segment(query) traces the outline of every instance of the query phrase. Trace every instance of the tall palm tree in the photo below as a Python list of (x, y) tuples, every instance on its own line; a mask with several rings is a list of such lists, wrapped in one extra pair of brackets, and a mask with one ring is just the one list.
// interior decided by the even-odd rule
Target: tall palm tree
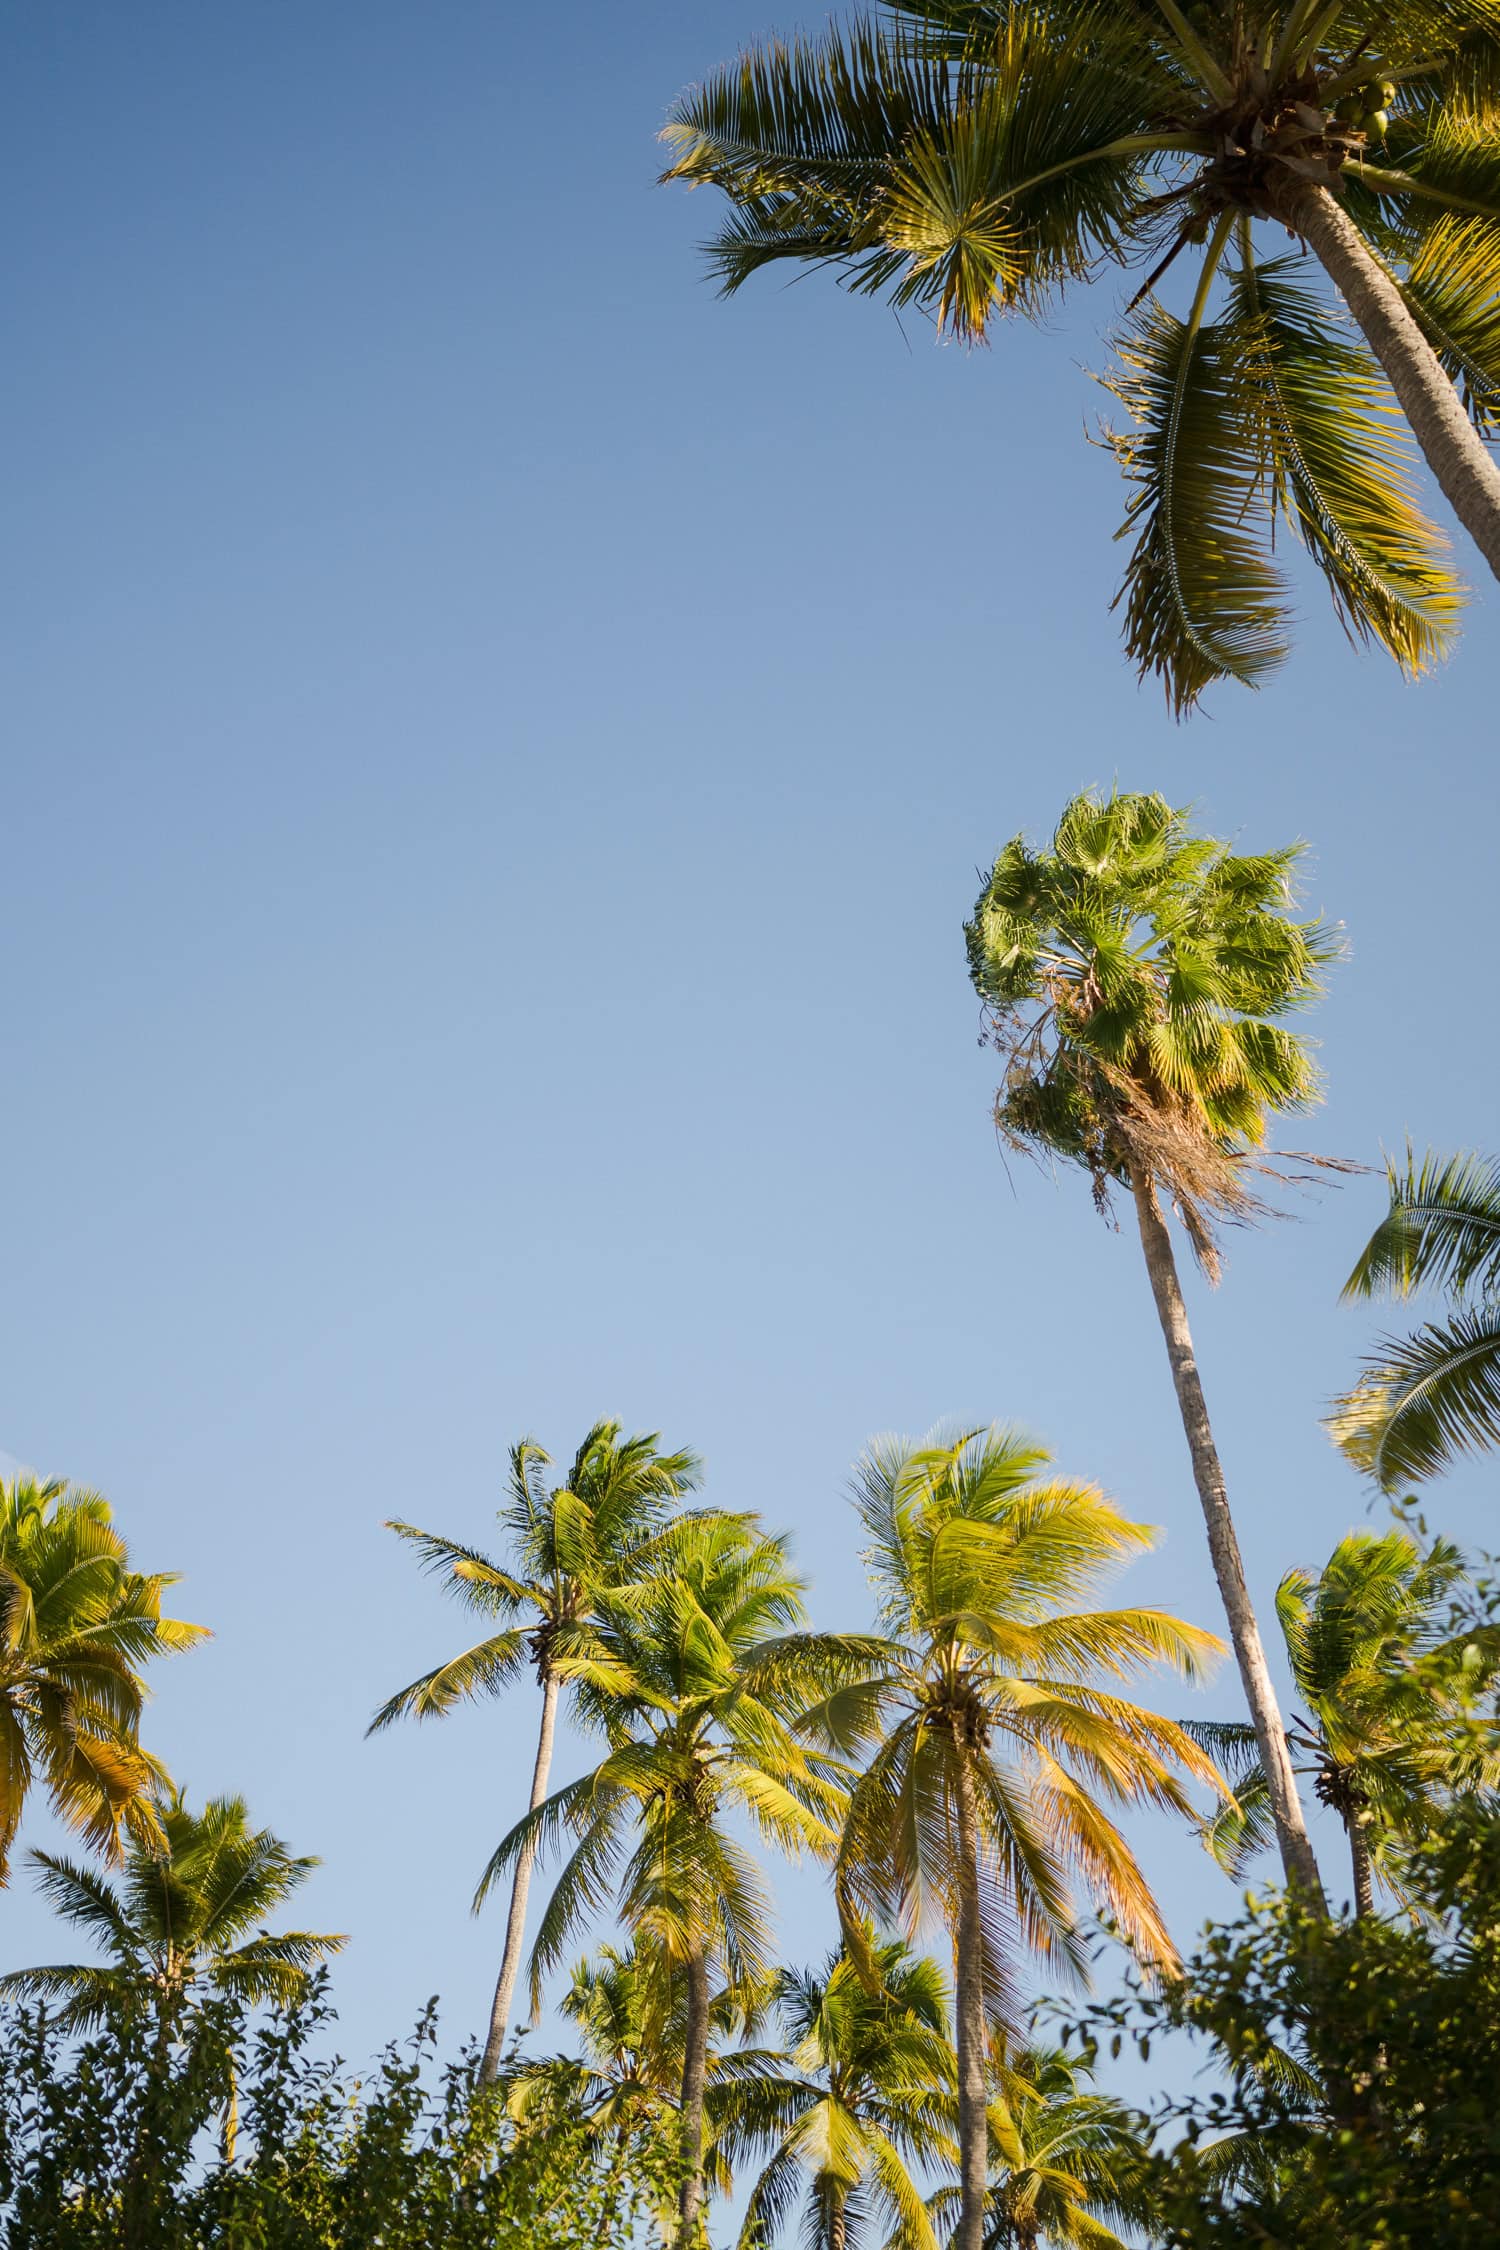
[(604, 1734), (609, 1748), (595, 1767), (536, 1807), (500, 1842), (481, 1880), (476, 1905), (522, 1854), (573, 1841), (533, 1944), (532, 1995), (580, 1926), (613, 1899), (626, 1930), (664, 1956), (686, 1987), (679, 2108), (682, 2176), (678, 2240), (683, 2247), (699, 2240), (704, 2180), (704, 2107), (712, 1978), (742, 1990), (769, 1971), (770, 1900), (756, 1864), (729, 1824), (740, 1819), (782, 1849), (833, 1855), (841, 1793), (825, 1762), (797, 1740), (788, 1722), (815, 1688), (859, 1660), (859, 1652), (808, 1633), (789, 1651), (786, 1637), (803, 1622), (802, 1592), (782, 1539), (765, 1535), (751, 1516), (702, 1513), (669, 1526), (654, 1549), (652, 1573), (597, 1598), (600, 1649), (559, 1654), (558, 1668), (574, 1687), (581, 1718)]
[(1191, 830), (1188, 816), (1157, 795), (1083, 793), (1066, 806), (1049, 849), (1034, 850), (1018, 835), (1001, 852), (967, 929), (970, 971), (1006, 1069), (994, 1112), (1001, 1135), (1014, 1146), (1079, 1165), (1105, 1210), (1117, 1185), (1130, 1192), (1240, 1675), (1270, 1785), (1277, 1835), (1288, 1879), (1316, 1902), (1320, 1889), (1207, 1409), (1163, 1203), (1175, 1208), (1201, 1266), (1216, 1276), (1215, 1220), (1253, 1215), (1260, 1206), (1248, 1185), (1272, 1114), (1310, 1106), (1318, 1084), (1308, 1045), (1284, 1020), (1318, 992), (1321, 967), (1338, 952), (1334, 932), (1289, 912), (1298, 847), (1247, 857)]
[(1429, 1152), (1419, 1163), (1409, 1150), (1404, 1170), (1389, 1166), (1390, 1208), (1367, 1245), (1343, 1291), (1346, 1298), (1407, 1297), (1426, 1286), (1442, 1288), (1450, 1301), (1446, 1318), (1427, 1323), (1407, 1337), (1387, 1338), (1367, 1361), (1357, 1386), (1337, 1402), (1329, 1426), (1348, 1457), (1389, 1493), (1439, 1473), (1464, 1454), (1500, 1446), (1500, 1160), (1466, 1153), (1444, 1158)]
[(92, 1849), (117, 1857), (122, 1830), (140, 1841), (159, 1837), (152, 1795), (164, 1778), (161, 1766), (139, 1745), (138, 1732), (146, 1691), (142, 1669), (153, 1657), (187, 1649), (204, 1637), (204, 1629), (161, 1615), (161, 1595), (178, 1580), (175, 1574), (139, 1574), (130, 1568), (128, 1548), (102, 1495), (63, 1482), (0, 1479), (0, 1883), (8, 1882), (11, 1851), (32, 1786), (39, 1778), (56, 1815)]
[[(1464, 1576), (1463, 1558), (1452, 1545), (1439, 1539), (1425, 1553), (1405, 1530), (1382, 1534), (1355, 1532), (1341, 1541), (1319, 1575), (1295, 1569), (1281, 1581), (1276, 1600), (1295, 1686), (1306, 1715), (1295, 1721), (1289, 1737), (1301, 1771), (1312, 1775), (1317, 1798), (1336, 1812), (1348, 1838), (1356, 1914), (1373, 1913), (1377, 1875), (1402, 1898), (1401, 1851), (1440, 1829), (1455, 1789), (1494, 1777), (1475, 1770), (1462, 1721), (1500, 1669), (1500, 1637), (1495, 1630), (1454, 1629), (1453, 1597)], [(1213, 1725), (1191, 1729), (1223, 1764), (1234, 1794), (1206, 1831), (1211, 1850), (1235, 1874), (1269, 1838), (1265, 1781), (1250, 1728)]]
[[(45, 2002), (66, 2031), (86, 2031), (138, 2008), (150, 2017), (162, 2055), (185, 2028), (197, 2001), (213, 1995), (248, 2003), (290, 2004), (305, 1990), (311, 1969), (344, 1946), (344, 1935), (294, 1930), (273, 1934), (263, 1926), (320, 1863), (313, 1857), (297, 1857), (269, 1830), (253, 1830), (243, 1798), (214, 1797), (196, 1814), (176, 1791), (160, 1808), (160, 1842), (131, 1839), (118, 1885), (89, 1868), (37, 1850), (29, 1854), (43, 1896), (60, 1917), (102, 1947), (106, 1962), (40, 1966), (0, 1975), (0, 1994)], [(234, 2158), (235, 2109), (232, 2081), (227, 2090), (223, 2130), (224, 2155)]]
[[(1118, 2101), (1090, 2090), (1088, 2067), (1059, 2050), (1034, 2045), (1011, 2057), (996, 2052), (992, 2061), (995, 2088), (990, 2107), (990, 2210), (984, 2250), (1126, 2250), (1115, 2226), (1149, 2227), (1152, 2207), (1145, 2184), (1138, 2124)], [(951, 2189), (935, 2199), (941, 2212), (953, 2198)]]
[(836, 1949), (821, 1972), (782, 1970), (776, 1998), (786, 2047), (728, 2057), (710, 2082), (708, 2099), (713, 2142), (733, 2164), (746, 2157), (765, 2160), (747, 2202), (740, 2235), (741, 2250), (757, 2250), (781, 2234), (800, 2203), (803, 2209), (802, 2241), (814, 2250), (856, 2250), (872, 2238), (893, 2250), (937, 2250), (938, 2241), (919, 2180), (922, 2172), (956, 2163), (954, 2066), (943, 1977), (932, 1960), (910, 1954), (899, 1941), (877, 1944), (871, 1932), (865, 1943), (876, 1973), (873, 1989), (846, 1951)]
[[(733, 211), (708, 252), (726, 294), (778, 261), (832, 266), (852, 290), (924, 309), (942, 329), (978, 341), (1005, 312), (1046, 319), (1068, 287), (1115, 263), (1151, 266), (1130, 308), (1113, 385), (1137, 425), (1114, 442), (1132, 489), (1125, 528), (1136, 536), (1124, 587), (1128, 648), (1142, 669), (1160, 672), (1179, 710), (1217, 678), (1257, 682), (1286, 652), (1290, 602), (1271, 549), (1279, 518), (1312, 554), (1345, 625), (1419, 671), (1450, 638), (1459, 591), (1412, 489), (1401, 414), (1452, 508), (1500, 575), (1500, 474), (1484, 443), (1500, 426), (1500, 178), (1494, 159), (1500, 59), (1486, 0), (1150, 0), (1124, 11), (1078, 0), (886, 0), (875, 20), (750, 50), (679, 100), (664, 134), (676, 154), (666, 177), (723, 190)], [(1322, 268), (1317, 287), (1260, 247), (1264, 229), (1297, 235)], [(1181, 318), (1152, 293), (1184, 250), (1198, 259)]]
[[(461, 1702), (502, 1695), (529, 1662), (541, 1689), (542, 1704), (530, 1799), (535, 1810), (548, 1791), (561, 1677), (559, 1656), (590, 1645), (591, 1620), (599, 1593), (636, 1567), (671, 1502), (692, 1489), (701, 1471), (697, 1457), (686, 1449), (663, 1454), (656, 1433), (621, 1438), (619, 1422), (599, 1420), (584, 1437), (564, 1485), (549, 1488), (546, 1476), (552, 1458), (529, 1437), (510, 1449), (509, 1500), (498, 1516), (509, 1542), (508, 1564), (398, 1520), (387, 1526), (415, 1547), (424, 1566), (439, 1576), (447, 1593), (500, 1628), (390, 1697), (371, 1722), (372, 1735), (404, 1717), (424, 1719), (445, 1715)], [(481, 2063), (481, 2083), (495, 2081), (508, 2034), (523, 1945), (533, 1855), (528, 1849), (515, 1862), (504, 1945)]]
[(853, 1786), (835, 1870), (836, 1895), (850, 1952), (872, 1972), (862, 1919), (903, 1920), (910, 1936), (934, 1913), (954, 1932), (961, 2203), (955, 2250), (982, 2250), (987, 2168), (986, 2029), (1009, 2013), (1008, 1964), (1019, 1944), (1080, 1975), (1086, 1962), (1075, 1926), (1071, 1877), (1077, 1875), (1149, 1962), (1170, 1964), (1175, 1953), (1144, 1875), (1107, 1807), (1148, 1803), (1193, 1817), (1178, 1770), (1217, 1786), (1216, 1769), (1180, 1726), (1116, 1695), (1107, 1683), (1149, 1663), (1195, 1678), (1221, 1642), (1157, 1609), (1078, 1609), (1108, 1570), (1155, 1543), (1152, 1531), (1123, 1517), (1096, 1487), (1040, 1477), (1049, 1456), (1011, 1431), (994, 1428), (921, 1444), (885, 1439), (868, 1450), (856, 1471), (855, 1502), (870, 1542), (866, 1556), (887, 1636), (866, 1679), (841, 1686), (807, 1714), (806, 1728), (864, 1766)]

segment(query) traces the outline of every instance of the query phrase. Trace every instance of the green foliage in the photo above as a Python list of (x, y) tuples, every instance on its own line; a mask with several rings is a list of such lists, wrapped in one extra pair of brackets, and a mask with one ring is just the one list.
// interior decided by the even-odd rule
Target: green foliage
[(158, 1655), (186, 1649), (202, 1638), (204, 1629), (162, 1616), (160, 1600), (176, 1576), (135, 1572), (107, 1501), (96, 1493), (54, 1482), (0, 1481), (0, 1883), (8, 1880), (11, 1850), (31, 1789), (39, 1779), (55, 1814), (93, 1850), (117, 1854), (121, 1831), (146, 1842), (160, 1836), (152, 1796), (164, 1780), (163, 1769), (139, 1744), (138, 1730), (146, 1692), (142, 1668)]
[(1001, 850), (966, 930), (971, 978), (987, 1010), (990, 1037), (1007, 1066), (995, 1113), (1000, 1132), (1013, 1145), (1080, 1164), (1092, 1175), (1098, 1200), (1140, 1171), (1167, 1187), (1202, 1258), (1211, 1265), (1211, 1221), (1255, 1209), (1244, 1171), (1264, 1142), (1269, 1115), (1309, 1107), (1319, 1087), (1310, 1049), (1282, 1020), (1318, 994), (1322, 969), (1339, 951), (1337, 935), (1318, 919), (1298, 920), (1290, 909), (1299, 846), (1251, 856), (1192, 831), (1189, 813), (1155, 794), (1083, 792), (1066, 806), (1049, 848), (1034, 849), (1019, 835)]
[(1106, 1574), (1153, 1543), (1154, 1533), (1122, 1516), (1096, 1487), (1040, 1477), (1049, 1456), (1013, 1432), (995, 1428), (946, 1440), (882, 1440), (858, 1466), (855, 1501), (870, 1543), (866, 1556), (887, 1634), (865, 1674), (809, 1710), (803, 1726), (857, 1764), (835, 1870), (835, 1891), (854, 1958), (866, 1955), (865, 1918), (904, 1924), (909, 1937), (938, 1915), (952, 1928), (967, 1868), (955, 1814), (965, 1775), (974, 1798), (986, 1999), (998, 2018), (1008, 2009), (1017, 1942), (1064, 1968), (1080, 1968), (1071, 1883), (1079, 1877), (1149, 1957), (1171, 1959), (1173, 1949), (1142, 1871), (1105, 1808), (1146, 1803), (1192, 1818), (1181, 1772), (1215, 1786), (1216, 1771), (1179, 1726), (1113, 1693), (1112, 1682), (1157, 1664), (1197, 1678), (1223, 1644), (1161, 1610), (1076, 1608)]
[(869, 1981), (843, 1949), (831, 1955), (821, 1972), (782, 1970), (775, 1998), (785, 2046), (722, 2057), (709, 2082), (708, 2113), (715, 2145), (732, 2165), (749, 2159), (761, 2166), (745, 2204), (740, 2250), (752, 2250), (782, 2233), (800, 2211), (802, 2240), (820, 2250), (839, 2244), (850, 2250), (878, 2238), (890, 2250), (935, 2250), (938, 2240), (921, 2186), (924, 2173), (955, 2163), (956, 2098), (946, 1990), (935, 1964), (866, 1932), (864, 1951), (875, 1976)]
[(443, 1717), (460, 1702), (502, 1695), (529, 1661), (544, 1675), (555, 1656), (591, 1649), (591, 1606), (596, 1591), (649, 1564), (651, 1536), (661, 1527), (671, 1502), (695, 1486), (701, 1466), (689, 1450), (661, 1454), (656, 1433), (621, 1438), (619, 1423), (600, 1420), (583, 1438), (564, 1485), (548, 1487), (551, 1458), (535, 1440), (525, 1437), (510, 1449), (508, 1500), (499, 1517), (510, 1547), (509, 1567), (447, 1538), (396, 1520), (387, 1526), (407, 1543), (455, 1601), (501, 1627), (401, 1690), (379, 1709), (368, 1731), (380, 1732), (402, 1717)]
[(296, 1931), (273, 1934), (263, 1925), (318, 1865), (316, 1858), (298, 1858), (270, 1831), (253, 1831), (243, 1799), (215, 1798), (194, 1814), (179, 1791), (160, 1807), (160, 1843), (130, 1842), (118, 1885), (93, 1870), (39, 1851), (31, 1855), (41, 1891), (58, 1916), (104, 1948), (108, 1965), (70, 1964), (25, 1969), (0, 1976), (0, 1995), (45, 2002), (62, 2031), (94, 2030), (110, 2016), (142, 2006), (169, 2026), (210, 1993), (245, 2003), (293, 2003), (305, 1988), (310, 1971), (344, 1944), (343, 1936)]
[(1390, 1205), (1345, 1286), (1345, 1297), (1408, 1296), (1426, 1286), (1441, 1288), (1449, 1298), (1449, 1315), (1402, 1337), (1386, 1337), (1367, 1360), (1357, 1386), (1336, 1402), (1328, 1426), (1349, 1459), (1389, 1494), (1440, 1473), (1462, 1456), (1500, 1445), (1500, 1161), (1471, 1154), (1417, 1159), (1409, 1149), (1404, 1168), (1389, 1167)]
[[(1461, 1554), (1444, 1540), (1424, 1548), (1404, 1529), (1383, 1534), (1354, 1533), (1342, 1540), (1319, 1575), (1291, 1571), (1278, 1587), (1277, 1606), (1293, 1680), (1306, 1716), (1294, 1720), (1289, 1737), (1301, 1771), (1312, 1774), (1317, 1796), (1340, 1816), (1351, 1841), (1358, 1901), (1372, 1873), (1405, 1900), (1410, 1853), (1452, 1815), (1454, 1796), (1489, 1779), (1485, 1756), (1475, 1757), (1470, 1721), (1492, 1696), (1500, 1649), (1495, 1626), (1460, 1613), (1460, 1597), (1467, 1584)], [(1265, 1781), (1248, 1726), (1190, 1728), (1223, 1763), (1235, 1795), (1207, 1830), (1211, 1850), (1235, 1873), (1271, 1838)]]
[[(390, 2048), (357, 2078), (324, 2052), (329, 2014), (319, 1993), (248, 2034), (233, 2005), (213, 2003), (166, 2074), (143, 2018), (121, 2019), (77, 2047), (29, 2011), (9, 2012), (0, 2046), (0, 2245), (5, 2250), (332, 2250), (491, 2250), (499, 2242), (524, 2242), (529, 2250), (622, 2250), (651, 2241), (651, 2215), (671, 2189), (667, 2165), (645, 2137), (626, 2135), (607, 2148), (575, 2130), (534, 2140), (505, 2115), (502, 2091), (480, 2092), (472, 2057), (440, 2068), (431, 2010), (408, 2042)], [(202, 2158), (199, 2137), (231, 2075), (240, 2084), (244, 2153), (235, 2164)]]
[[(889, 0), (877, 15), (812, 39), (753, 48), (680, 99), (663, 134), (674, 155), (666, 178), (720, 190), (731, 210), (708, 255), (725, 292), (786, 259), (831, 267), (852, 289), (926, 311), (940, 329), (979, 342), (1007, 312), (1045, 318), (1063, 290), (1113, 262), (1151, 265), (1111, 383), (1135, 425), (1112, 440), (1133, 489), (1125, 530), (1134, 539), (1124, 587), (1127, 644), (1142, 673), (1158, 673), (1179, 713), (1219, 678), (1256, 683), (1286, 655), (1293, 605), (1272, 551), (1278, 519), (1309, 547), (1346, 627), (1419, 673), (1450, 645), (1461, 601), (1442, 541), (1410, 490), (1411, 447), (1392, 394), (1325, 283), (1292, 282), (1281, 259), (1258, 266), (1254, 230), (1267, 219), (1296, 230), (1299, 203), (1314, 189), (1335, 192), (1391, 272), (1482, 430), (1493, 426), (1500, 394), (1500, 169), (1495, 162), (1499, 43), (1488, 0), (1231, 5), (1225, 0), (1120, 13), (1086, 0)], [(1150, 292), (1184, 251), (1198, 258), (1188, 318), (1176, 319)], [(1237, 260), (1220, 313), (1207, 317), (1232, 246)], [(1369, 87), (1391, 81), (1388, 110)]]
[(1164, 2135), (1169, 2147), (1151, 2163), (1162, 2242), (1188, 2250), (1274, 2245), (1279, 2249), (1466, 2250), (1494, 2243), (1500, 2180), (1500, 1823), (1495, 1803), (1475, 1798), (1415, 1857), (1412, 1880), (1429, 1911), (1425, 1921), (1331, 1921), (1280, 1900), (1250, 1907), (1238, 1922), (1212, 1931), (1172, 1987), (1092, 2011), (1081, 2027), (1088, 2048), (1131, 2037), (1147, 2057), (1163, 2031), (1186, 2032), (1221, 2075), (1217, 2090), (1200, 2080), (1189, 2096), (1137, 2121), (1143, 2146)]

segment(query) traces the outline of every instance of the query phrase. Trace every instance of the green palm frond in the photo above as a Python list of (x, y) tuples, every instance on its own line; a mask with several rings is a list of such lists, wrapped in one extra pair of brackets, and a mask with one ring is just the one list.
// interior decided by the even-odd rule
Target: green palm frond
[(1500, 223), (1442, 212), (1420, 231), (1402, 287), (1403, 296), (1450, 377), (1458, 385), (1475, 426), (1489, 438), (1500, 434)]
[(1461, 603), (1459, 586), (1443, 560), (1447, 547), (1415, 501), (1411, 477), (1413, 450), (1387, 385), (1367, 351), (1335, 327), (1323, 302), (1298, 278), (1291, 258), (1258, 265), (1249, 252), (1247, 228), (1242, 261), (1232, 278), (1224, 324), (1226, 337), (1237, 329), (1247, 411), (1255, 420), (1274, 498), (1321, 568), (1340, 616), (1354, 636), (1379, 640), (1408, 672), (1419, 673), (1445, 653), (1455, 631)]
[(1442, 1472), (1464, 1456), (1500, 1445), (1500, 1306), (1483, 1306), (1422, 1327), (1408, 1337), (1388, 1337), (1380, 1344), (1356, 1387), (1336, 1401), (1327, 1423), (1332, 1435), (1351, 1462), (1390, 1493)]
[(1409, 1148), (1404, 1167), (1388, 1165), (1389, 1210), (1361, 1254), (1343, 1292), (1345, 1299), (1408, 1295), (1426, 1285), (1458, 1293), (1500, 1289), (1500, 1160), (1465, 1152), (1447, 1158), (1430, 1151), (1419, 1160)]
[(492, 1635), (427, 1673), (392, 1696), (377, 1710), (366, 1731), (372, 1736), (405, 1717), (420, 1719), (443, 1716), (461, 1701), (476, 1700), (500, 1694), (509, 1687), (524, 1666), (531, 1649), (528, 1630), (515, 1627), (509, 1631)]
[(1175, 712), (1187, 711), (1213, 682), (1227, 678), (1258, 685), (1287, 654), (1289, 610), (1284, 580), (1267, 558), (1267, 528), (1257, 433), (1246, 416), (1241, 356), (1233, 330), (1201, 318), (1180, 321), (1154, 300), (1142, 307), (1119, 347), (1120, 371), (1104, 380), (1132, 416), (1135, 427), (1109, 439), (1133, 491), (1120, 536), (1135, 539), (1119, 599), (1126, 603), (1126, 648), (1142, 675), (1160, 676)]

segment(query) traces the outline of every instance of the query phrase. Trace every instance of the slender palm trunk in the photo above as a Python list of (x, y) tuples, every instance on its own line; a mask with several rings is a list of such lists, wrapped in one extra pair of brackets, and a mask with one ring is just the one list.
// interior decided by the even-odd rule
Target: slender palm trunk
[(1336, 199), (1324, 188), (1314, 188), (1298, 206), (1296, 225), (1335, 285), (1388, 378), (1437, 483), (1494, 572), (1500, 578), (1500, 470), (1470, 421), (1458, 394), (1394, 282)]
[[(488, 2032), (480, 2070), (480, 2084), (491, 2084), (497, 2077), (507, 2038), (524, 1937), (528, 1892), (536, 1851), (529, 1841), (518, 1854), (513, 1881), (504, 1949), (491, 2010)], [(544, 1673), (542, 1708), (529, 1807), (533, 1810), (546, 1798), (553, 1748), (559, 1687), (557, 1676), (549, 1669)]]
[(960, 2215), (951, 2250), (983, 2250), (985, 2209), (988, 2181), (988, 2139), (983, 1974), (977, 1825), (973, 1782), (961, 1745), (956, 1746), (956, 1801), (959, 1893), (955, 1967), (955, 2021), (959, 2111)]
[(1205, 1518), (1210, 1552), (1268, 1785), (1279, 1848), (1288, 1883), (1303, 1892), (1310, 1903), (1323, 1905), (1323, 1891), (1294, 1778), (1284, 1727), (1244, 1575), (1243, 1564), (1197, 1366), (1171, 1240), (1150, 1175), (1143, 1170), (1132, 1182), (1143, 1252), (1167, 1349), (1196, 1486)]
[(1358, 1919), (1373, 1916), (1375, 1909), (1372, 1862), (1364, 1828), (1355, 1814), (1350, 1814), (1345, 1821), (1351, 1856), (1355, 1912)]
[(841, 2186), (834, 2190), (828, 2225), (828, 2250), (845, 2250), (847, 2221), (845, 2193)]
[(680, 2109), (682, 2180), (679, 2197), (678, 2250), (690, 2250), (696, 2241), (703, 2186), (703, 2127), (708, 2038), (709, 1982), (706, 1952), (699, 1950), (686, 1963), (688, 1989)]

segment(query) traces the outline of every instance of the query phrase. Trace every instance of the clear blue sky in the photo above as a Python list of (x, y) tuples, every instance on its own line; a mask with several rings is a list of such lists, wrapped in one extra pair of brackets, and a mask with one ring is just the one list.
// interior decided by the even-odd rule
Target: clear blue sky
[[(1187, 728), (1128, 675), (1110, 615), (1121, 494), (1110, 458), (1085, 444), (1116, 284), (972, 357), (818, 279), (716, 303), (693, 253), (709, 203), (654, 189), (654, 132), (673, 93), (763, 26), (756, 0), (577, 6), (566, 19), (467, 0), (11, 8), (2, 156), (11, 245), (6, 362), (6, 1277), (0, 1443), (14, 1459), (106, 1489), (146, 1566), (182, 1569), (181, 1608), (217, 1638), (161, 1675), (152, 1739), (195, 1793), (228, 1788), (323, 1866), (304, 1919), (353, 1933), (340, 1982), (348, 2047), (360, 2054), (439, 1990), (456, 2031), (482, 2015), (502, 1928), (468, 1919), (470, 1886), (525, 1786), (530, 1702), (366, 1744), (369, 1711), (464, 1631), (379, 1526), (394, 1513), (483, 1540), (510, 1438), (530, 1430), (562, 1455), (600, 1412), (703, 1450), (713, 1497), (792, 1527), (823, 1618), (857, 1622), (864, 1600), (842, 1480), (867, 1436), (948, 1416), (1020, 1418), (1167, 1535), (1131, 1590), (1217, 1622), (1198, 1517), (1137, 1249), (1093, 1217), (1085, 1188), (1001, 1165), (959, 930), (982, 862), (1089, 781), (1162, 788), (1250, 847), (1306, 836), (1311, 902), (1347, 924), (1353, 952), (1319, 1015), (1330, 1100), (1297, 1138), (1363, 1160), (1402, 1138), (1494, 1146), (1496, 599), (1485, 589), (1449, 669), (1418, 688), (1348, 647), (1313, 585), (1295, 663), (1260, 696), (1224, 692)], [(1363, 1180), (1234, 1245), (1224, 1288), (1194, 1295), (1200, 1345), (1257, 1592), (1324, 1554), (1366, 1505), (1317, 1425), (1373, 1323), (1334, 1300), (1380, 1194)], [(1186, 1846), (1154, 1828), (1142, 1840), (1184, 1930), (1233, 1899)], [(3, 1905), (4, 1958), (56, 1958), (62, 1941), (18, 1882)], [(1467, 1537), (1493, 1521), (1487, 1470), (1436, 1495), (1433, 1514)], [(812, 1877), (785, 1887), (788, 1948), (821, 1943), (827, 1919)]]

